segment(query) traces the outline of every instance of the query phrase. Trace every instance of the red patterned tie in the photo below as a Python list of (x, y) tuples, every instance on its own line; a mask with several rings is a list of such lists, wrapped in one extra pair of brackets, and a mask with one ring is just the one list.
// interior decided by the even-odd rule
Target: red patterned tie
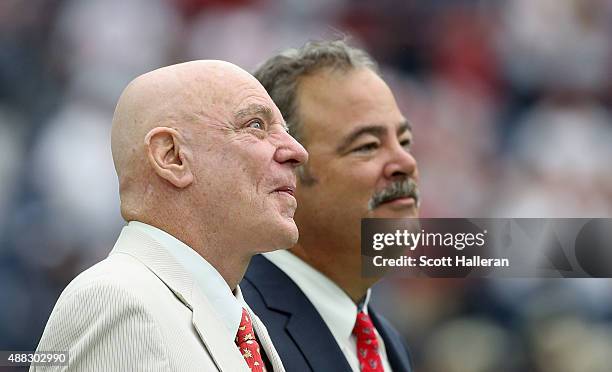
[(266, 369), (260, 353), (260, 348), (253, 330), (251, 319), (247, 311), (243, 307), (241, 321), (235, 341), (240, 351), (252, 372), (266, 372)]
[(374, 327), (369, 315), (362, 311), (357, 314), (357, 319), (352, 333), (357, 337), (357, 354), (360, 365), (360, 370), (363, 372), (383, 372), (383, 368), (381, 358), (378, 350), (379, 346)]

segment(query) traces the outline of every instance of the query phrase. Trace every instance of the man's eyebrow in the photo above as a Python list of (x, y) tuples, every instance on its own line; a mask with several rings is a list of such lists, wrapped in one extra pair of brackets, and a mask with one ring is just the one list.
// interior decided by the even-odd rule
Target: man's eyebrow
[(406, 132), (406, 131), (411, 132), (412, 132), (412, 127), (410, 123), (406, 120), (403, 120), (399, 125), (397, 131), (397, 135), (399, 136)]
[[(336, 149), (337, 153), (343, 153), (351, 144), (354, 141), (361, 136), (365, 134), (369, 134), (373, 135), (377, 137), (382, 137), (386, 132), (386, 127), (382, 125), (368, 125), (356, 129), (350, 133), (342, 140), (340, 145)], [(397, 136), (399, 136), (407, 131), (412, 131), (412, 128), (410, 124), (407, 120), (404, 120), (399, 123), (397, 130)]]
[(268, 106), (263, 105), (259, 104), (251, 104), (245, 108), (239, 110), (234, 113), (234, 117), (237, 121), (248, 118), (254, 116), (259, 116), (263, 117), (266, 121), (271, 122), (273, 117), (272, 113), (272, 109)]

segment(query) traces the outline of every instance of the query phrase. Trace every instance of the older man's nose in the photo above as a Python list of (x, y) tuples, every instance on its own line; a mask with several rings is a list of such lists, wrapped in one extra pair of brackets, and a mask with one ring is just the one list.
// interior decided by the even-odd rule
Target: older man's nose
[(306, 163), (308, 159), (308, 154), (304, 147), (291, 136), (287, 133), (283, 132), (279, 141), (277, 149), (274, 156), (275, 160), (280, 163), (287, 163), (295, 167), (302, 165)]

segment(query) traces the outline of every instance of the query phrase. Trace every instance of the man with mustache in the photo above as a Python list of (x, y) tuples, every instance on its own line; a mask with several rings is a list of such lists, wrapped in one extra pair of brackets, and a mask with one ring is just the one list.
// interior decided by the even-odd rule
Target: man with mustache
[(306, 161), (307, 153), (287, 132), (281, 113), (258, 81), (239, 67), (223, 61), (193, 61), (161, 68), (143, 75), (131, 82), (120, 97), (113, 119), (111, 138), (112, 154), (119, 181), (122, 216), (127, 222), (109, 256), (74, 279), (63, 292), (53, 310), (38, 347), (39, 352), (68, 350), (70, 371), (259, 371), (285, 371), (263, 325), (244, 302), (238, 285), (253, 255), (292, 246), (297, 241), (298, 231), (293, 218), (295, 210), (295, 168)]
[(360, 219), (371, 217), (403, 218), (418, 215), (417, 164), (410, 152), (412, 137), (410, 125), (398, 108), (392, 92), (380, 76), (376, 65), (365, 52), (348, 46), (342, 41), (310, 42), (299, 49), (289, 49), (268, 60), (254, 74), (266, 89), (281, 111), (288, 124), (290, 132), (309, 152), (309, 163), (299, 168), (296, 195), (299, 205), (295, 218), (300, 234), (297, 244), (288, 251), (269, 253), (254, 257), (241, 285), (247, 301), (265, 323), (287, 369), (294, 371), (410, 371), (410, 361), (406, 347), (397, 331), (369, 306), (370, 288), (378, 279), (361, 277)]

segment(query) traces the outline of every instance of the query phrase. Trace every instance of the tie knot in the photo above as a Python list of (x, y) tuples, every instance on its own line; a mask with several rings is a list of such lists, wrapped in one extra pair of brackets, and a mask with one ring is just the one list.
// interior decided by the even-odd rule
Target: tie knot
[(374, 330), (374, 326), (371, 319), (369, 315), (362, 311), (357, 314), (355, 325), (353, 329), (353, 333), (357, 338), (359, 340), (363, 339), (364, 340), (376, 340), (376, 336)]

